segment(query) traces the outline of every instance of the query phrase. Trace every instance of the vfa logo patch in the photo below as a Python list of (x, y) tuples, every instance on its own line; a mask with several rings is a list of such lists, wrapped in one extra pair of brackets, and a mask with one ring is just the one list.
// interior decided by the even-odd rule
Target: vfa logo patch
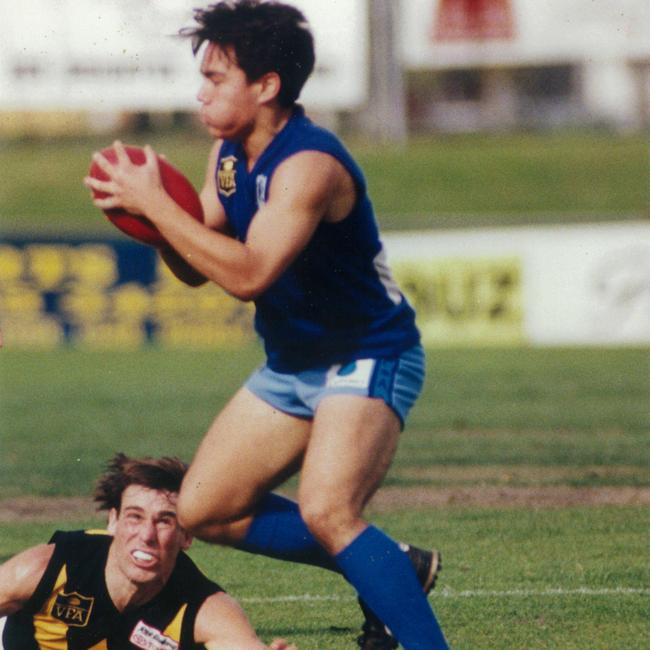
[(84, 627), (88, 624), (95, 598), (82, 596), (76, 592), (69, 593), (71, 594), (62, 593), (58, 595), (51, 610), (51, 614), (54, 618), (63, 622), (69, 626), (80, 627)]
[(228, 156), (220, 160), (217, 175), (219, 193), (227, 197), (231, 196), (236, 190), (236, 164), (237, 160), (235, 156)]

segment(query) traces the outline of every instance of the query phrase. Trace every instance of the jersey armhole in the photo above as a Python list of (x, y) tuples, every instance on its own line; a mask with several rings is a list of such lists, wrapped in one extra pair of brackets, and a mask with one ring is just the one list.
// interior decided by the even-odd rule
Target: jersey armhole
[(216, 593), (225, 592), (218, 584), (208, 579), (185, 552), (180, 553), (177, 562), (177, 568), (185, 578), (189, 578), (190, 583), (193, 587), (194, 597), (188, 599), (186, 608), (181, 626), (181, 639), (191, 639), (197, 648), (204, 646), (196, 642), (194, 633), (195, 633), (196, 620), (199, 611), (206, 599)]
[[(54, 551), (42, 576), (34, 592), (25, 605), (24, 611), (37, 612), (50, 595), (56, 580), (64, 563), (63, 556), (63, 551), (59, 543), (51, 541), (54, 545)], [(56, 538), (56, 534), (52, 539)]]

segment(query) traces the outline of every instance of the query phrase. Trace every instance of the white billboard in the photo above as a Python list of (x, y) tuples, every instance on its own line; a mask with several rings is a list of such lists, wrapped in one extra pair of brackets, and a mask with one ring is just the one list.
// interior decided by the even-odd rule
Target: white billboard
[(522, 227), (395, 234), (385, 237), (388, 257), (403, 287), (416, 307), (424, 341), (429, 345), (459, 344), (522, 343), (536, 345), (650, 345), (650, 226), (646, 222), (627, 222), (568, 226)]
[[(484, 1), (480, 6), (506, 6), (512, 22), (511, 34), (502, 38), (458, 38), (446, 40), (436, 36), (441, 18), (440, 10), (443, 5), (452, 6), (454, 0), (409, 0), (401, 4), (401, 37), (403, 61), (408, 67), (428, 67), (437, 68), (483, 65), (535, 65), (562, 62), (606, 61), (613, 59), (640, 59), (650, 57), (650, 2), (646, 0), (501, 0)], [(487, 22), (491, 17), (486, 13), (477, 18)]]
[[(199, 83), (198, 62), (194, 59), (188, 42), (175, 36), (179, 28), (192, 23), (192, 10), (198, 3), (193, 0), (19, 0), (0, 0), (0, 12), (3, 24), (3, 37), (0, 41), (0, 110), (86, 110), (99, 112), (117, 110), (194, 110), (197, 105), (195, 98)], [(362, 103), (365, 96), (366, 19), (364, 0), (328, 0), (327, 4), (314, 0), (295, 0), (294, 4), (303, 9), (312, 24), (317, 47), (317, 69), (304, 91), (303, 100), (309, 107), (320, 109), (352, 108)]]

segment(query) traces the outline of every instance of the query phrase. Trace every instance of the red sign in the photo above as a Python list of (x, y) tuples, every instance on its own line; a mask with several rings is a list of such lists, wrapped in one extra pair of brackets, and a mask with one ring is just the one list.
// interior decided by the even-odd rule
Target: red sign
[(511, 39), (514, 35), (514, 19), (510, 0), (439, 0), (434, 23), (433, 37), (435, 41), (479, 40), (498, 39)]

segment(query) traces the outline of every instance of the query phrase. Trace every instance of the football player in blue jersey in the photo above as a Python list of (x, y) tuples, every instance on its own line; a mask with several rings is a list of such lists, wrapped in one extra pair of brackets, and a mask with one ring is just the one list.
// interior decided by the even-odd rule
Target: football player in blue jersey
[(216, 584), (205, 577), (185, 553), (192, 539), (179, 525), (176, 513), (178, 493), (187, 466), (176, 458), (133, 459), (117, 453), (98, 482), (95, 498), (101, 509), (109, 512), (108, 530), (57, 532), (49, 542), (23, 551), (0, 566), (0, 616), (7, 616), (0, 645), (6, 650), (36, 650), (47, 648), (98, 650), (113, 648), (240, 650), (297, 650), (280, 638), (266, 646), (256, 635), (239, 605)]
[[(336, 136), (312, 123), (296, 100), (314, 65), (314, 40), (303, 14), (291, 5), (255, 0), (229, 0), (195, 12), (195, 25), (181, 31), (201, 56), (200, 117), (214, 140), (201, 197), (206, 219), (201, 224), (179, 208), (162, 187), (155, 154), (149, 146), (144, 166), (132, 165), (121, 142), (113, 144), (118, 158), (114, 165), (98, 153), (93, 156), (110, 180), (85, 179), (88, 187), (110, 195), (94, 201), (99, 208), (121, 207), (150, 219), (169, 244), (160, 254), (176, 275), (191, 286), (212, 281), (239, 299), (256, 303), (255, 327), (264, 343), (267, 359), (214, 420), (193, 460), (179, 497), (179, 515), (184, 526), (199, 538), (282, 559), (308, 563), (340, 572), (358, 591), (367, 619), (359, 643), (362, 648), (395, 648), (398, 641), (408, 650), (447, 648), (446, 641), (426, 597), (439, 568), (439, 553), (400, 545), (363, 518), (364, 508), (383, 480), (393, 458), (407, 415), (423, 386), (424, 358), (413, 310), (391, 277), (361, 170)], [(300, 469), (297, 503), (271, 492)]]

